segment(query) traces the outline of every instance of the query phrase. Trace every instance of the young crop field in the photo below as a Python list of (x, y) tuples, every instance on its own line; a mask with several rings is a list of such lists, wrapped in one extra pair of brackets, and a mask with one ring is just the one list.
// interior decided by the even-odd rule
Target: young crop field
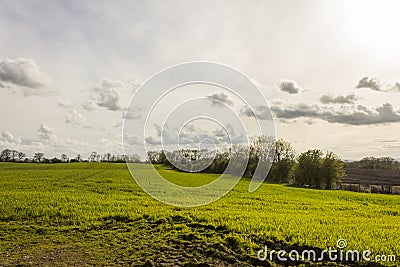
[[(166, 205), (147, 195), (134, 181), (125, 164), (87, 163), (52, 164), (32, 164), (0, 163), (0, 266), (34, 266), (38, 265), (51, 266), (111, 266), (251, 266), (299, 265), (314, 266), (311, 262), (295, 262), (259, 261), (256, 253), (266, 245), (271, 249), (302, 249), (306, 248), (325, 249), (336, 246), (337, 239), (347, 239), (349, 249), (370, 250), (376, 255), (398, 255), (397, 262), (381, 263), (388, 266), (398, 266), (400, 255), (400, 196), (298, 188), (285, 185), (264, 183), (255, 193), (248, 193), (249, 180), (243, 178), (232, 191), (218, 201), (204, 206), (192, 208), (182, 208)], [(219, 175), (201, 174), (191, 174), (170, 170), (158, 165), (158, 170), (176, 184), (195, 186), (212, 182)], [(362, 263), (324, 263), (314, 263), (319, 266), (358, 266)], [(144, 176), (150, 165), (142, 164), (137, 168), (142, 168)]]

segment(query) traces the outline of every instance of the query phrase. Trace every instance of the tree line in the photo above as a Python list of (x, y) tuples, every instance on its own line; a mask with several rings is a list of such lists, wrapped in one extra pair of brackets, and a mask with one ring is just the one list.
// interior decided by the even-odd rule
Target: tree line
[[(235, 170), (244, 170), (244, 176), (252, 177), (259, 163), (272, 167), (267, 177), (268, 182), (289, 183), (299, 186), (330, 189), (344, 177), (345, 173), (344, 168), (373, 169), (391, 169), (400, 170), (400, 163), (391, 157), (366, 157), (358, 161), (344, 162), (335, 154), (329, 151), (324, 154), (321, 150), (312, 149), (297, 155), (290, 142), (281, 139), (277, 140), (267, 136), (260, 136), (252, 141), (249, 146), (237, 145), (215, 151), (183, 149), (179, 151), (168, 152), (163, 150), (159, 151), (148, 151), (146, 161), (155, 164), (163, 164), (175, 168), (173, 162), (178, 162), (187, 166), (186, 170), (191, 171), (220, 174), (224, 173), (229, 163), (233, 158), (236, 165), (231, 173), (235, 175)], [(142, 162), (138, 154), (129, 155), (92, 152), (87, 159), (83, 159), (80, 154), (70, 159), (66, 154), (62, 154), (58, 157), (48, 158), (43, 153), (37, 152), (28, 158), (25, 153), (16, 150), (4, 149), (0, 154), (0, 162), (50, 163), (91, 162), (109, 162), (122, 163), (127, 162), (138, 163)]]
[(45, 157), (44, 153), (38, 152), (34, 153), (31, 157), (27, 157), (25, 153), (14, 150), (8, 149), (4, 149), (0, 154), (0, 162), (12, 162), (35, 163), (62, 163), (85, 162), (102, 162), (123, 163), (128, 162), (137, 163), (141, 162), (140, 156), (136, 154), (130, 155), (117, 155), (109, 153), (101, 154), (93, 151), (87, 159), (83, 159), (79, 153), (74, 158), (70, 158), (65, 154), (61, 154), (59, 158), (55, 157), (49, 158)]
[(390, 157), (366, 157), (358, 161), (346, 162), (345, 165), (346, 168), (367, 169), (381, 169), (396, 170), (400, 170), (400, 162), (396, 161), (394, 158)]
[[(229, 148), (215, 151), (182, 150), (169, 152), (165, 150), (148, 152), (148, 160), (154, 164), (163, 164), (175, 168), (173, 162), (179, 162), (179, 165), (186, 164), (186, 171), (195, 171), (200, 170), (205, 173), (212, 173), (221, 174), (226, 170), (231, 159), (235, 159), (237, 169), (245, 169), (244, 176), (253, 176), (259, 162), (265, 166), (271, 166), (271, 170), (266, 179), (271, 182), (286, 183), (290, 183), (299, 186), (330, 189), (344, 177), (344, 162), (335, 154), (329, 151), (324, 154), (322, 151), (317, 149), (309, 150), (297, 156), (290, 142), (281, 139), (276, 141), (273, 137), (261, 136), (252, 141), (249, 146), (238, 145), (234, 145)], [(209, 158), (213, 158), (210, 164)], [(209, 163), (203, 168), (205, 163)]]

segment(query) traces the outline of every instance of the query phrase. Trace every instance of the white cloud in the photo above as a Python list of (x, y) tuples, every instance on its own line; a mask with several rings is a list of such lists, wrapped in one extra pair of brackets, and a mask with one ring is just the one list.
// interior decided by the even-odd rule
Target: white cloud
[(90, 111), (95, 109), (96, 108), (96, 104), (94, 100), (93, 99), (89, 99), (89, 100), (85, 102), (82, 106), (85, 110)]
[(59, 106), (65, 109), (70, 109), (74, 107), (74, 104), (72, 103), (68, 100), (60, 100), (58, 104), (58, 106)]
[(44, 124), (41, 124), (38, 130), (41, 139), (53, 139), (57, 136), (55, 136), (55, 131), (51, 128), (48, 126)]
[(146, 144), (147, 142), (150, 145), (161, 145), (161, 141), (153, 136), (147, 136), (149, 137), (145, 137)]
[(65, 123), (71, 124), (76, 126), (80, 126), (86, 128), (91, 128), (91, 127), (87, 122), (87, 120), (85, 116), (79, 113), (75, 110), (71, 110), (67, 112), (65, 116)]
[(21, 138), (17, 137), (13, 137), (15, 136), (10, 132), (8, 131), (4, 131), (0, 133), (0, 141), (6, 142), (10, 144), (17, 144), (21, 143)]
[(32, 59), (18, 58), (16, 59), (7, 59), (1, 62), (0, 63), (0, 87), (6, 87), (7, 84), (11, 85), (18, 86), (24, 95), (24, 96), (35, 95), (42, 95), (49, 92), (49, 90), (44, 90), (45, 86), (49, 84), (49, 78), (47, 74), (41, 70), (35, 62)]
[(93, 93), (88, 100), (83, 106), (86, 110), (92, 110), (97, 107), (104, 108), (111, 111), (119, 111), (123, 110), (122, 106), (120, 102), (121, 96), (121, 91), (127, 91), (127, 88), (132, 90), (128, 93), (133, 93), (133, 91), (137, 89), (138, 86), (134, 80), (132, 79), (125, 81), (112, 80), (107, 78), (103, 78), (103, 80), (98, 83), (93, 89)]
[(130, 109), (125, 109), (123, 112), (123, 119), (130, 120), (135, 120), (141, 118), (142, 115), (141, 110), (140, 108), (132, 107), (128, 108)]
[[(105, 138), (104, 138), (97, 141), (103, 148), (104, 151), (104, 147), (107, 151), (113, 152), (117, 150), (120, 151), (122, 151), (122, 142), (118, 140), (111, 139)], [(123, 152), (119, 152), (117, 153), (121, 153)]]

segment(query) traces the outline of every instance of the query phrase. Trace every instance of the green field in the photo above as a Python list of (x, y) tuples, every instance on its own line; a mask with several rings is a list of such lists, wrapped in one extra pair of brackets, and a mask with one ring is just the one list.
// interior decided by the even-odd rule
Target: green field
[[(167, 205), (154, 200), (138, 187), (124, 164), (90, 163), (48, 164), (32, 164), (0, 163), (0, 265), (12, 266), (19, 265), (72, 266), (92, 265), (101, 266), (117, 265), (174, 266), (226, 266), (230, 265), (243, 266), (259, 264), (274, 265), (274, 263), (257, 261), (257, 251), (267, 245), (272, 248), (322, 248), (335, 247), (337, 239), (342, 238), (348, 240), (348, 249), (372, 250), (374, 254), (397, 254), (400, 259), (400, 196), (296, 188), (286, 185), (264, 184), (254, 193), (248, 193), (249, 180), (244, 179), (225, 197), (209, 205), (193, 208), (181, 208)], [(203, 184), (214, 180), (218, 175), (181, 173), (159, 167), (159, 171), (177, 184), (186, 185)], [(151, 166), (142, 164), (143, 172)], [(399, 265), (399, 258), (396, 263), (386, 263), (386, 265)]]

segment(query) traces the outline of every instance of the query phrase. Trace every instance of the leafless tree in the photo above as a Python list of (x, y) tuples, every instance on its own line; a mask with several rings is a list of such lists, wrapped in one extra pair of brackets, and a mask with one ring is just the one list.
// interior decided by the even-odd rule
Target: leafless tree
[(2, 151), (0, 157), (2, 161), (10, 161), (11, 157), (11, 150), (7, 149), (6, 149)]
[(38, 162), (40, 163), (42, 160), (44, 156), (44, 154), (39, 152), (35, 153), (34, 154), (33, 159)]
[(26, 156), (25, 153), (21, 152), (19, 152), (18, 155), (18, 160), (21, 161), (22, 161), (22, 159)]
[(98, 154), (97, 152), (93, 151), (90, 156), (90, 161), (93, 162), (97, 160)]
[(19, 152), (15, 150), (13, 150), (12, 149), (11, 154), (12, 161), (15, 161), (18, 156), (18, 154)]
[(61, 160), (64, 162), (68, 162), (68, 160), (69, 160), (67, 155), (66, 154), (62, 154), (61, 156)]

